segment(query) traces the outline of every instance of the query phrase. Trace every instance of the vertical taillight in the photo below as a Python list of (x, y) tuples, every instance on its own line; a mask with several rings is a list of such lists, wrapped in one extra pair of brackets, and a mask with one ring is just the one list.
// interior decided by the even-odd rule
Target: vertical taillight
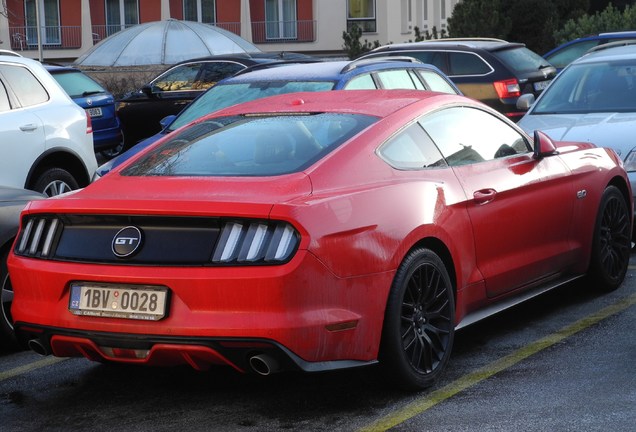
[(92, 122), (90, 115), (87, 114), (86, 117), (87, 121), (86, 134), (91, 134), (93, 133)]
[(518, 97), (521, 95), (521, 91), (519, 83), (516, 79), (509, 79), (507, 80), (497, 81), (493, 83), (495, 89), (497, 93), (499, 98), (509, 98)]

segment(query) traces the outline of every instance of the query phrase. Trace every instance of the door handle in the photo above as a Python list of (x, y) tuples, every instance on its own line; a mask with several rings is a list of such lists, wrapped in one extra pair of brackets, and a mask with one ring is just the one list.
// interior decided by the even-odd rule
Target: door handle
[(21, 131), (28, 132), (30, 132), (36, 130), (38, 126), (35, 124), (24, 124), (26, 125), (22, 125), (19, 127)]
[(476, 191), (475, 191), (473, 196), (476, 203), (482, 205), (480, 204), (485, 204), (493, 200), (494, 200), (495, 197), (497, 193), (494, 189), (484, 189)]

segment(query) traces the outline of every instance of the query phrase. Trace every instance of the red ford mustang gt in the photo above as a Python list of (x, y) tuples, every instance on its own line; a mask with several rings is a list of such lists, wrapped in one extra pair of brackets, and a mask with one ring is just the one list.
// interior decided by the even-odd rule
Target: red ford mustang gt
[(58, 199), (33, 202), (23, 211), (20, 231), (9, 261), (14, 290), (13, 314), (17, 337), (42, 355), (81, 356), (98, 361), (164, 365), (187, 364), (202, 370), (214, 365), (229, 365), (238, 371), (265, 374), (281, 370), (320, 371), (379, 363), (394, 383), (409, 388), (424, 388), (440, 375), (449, 358), (455, 330), (568, 281), (587, 275), (602, 291), (616, 289), (624, 279), (629, 259), (633, 202), (628, 179), (615, 152), (586, 143), (555, 143), (539, 132), (532, 139), (487, 106), (460, 96), (406, 91), (351, 91), (290, 94), (231, 107), (199, 120), (166, 137), (91, 186)]

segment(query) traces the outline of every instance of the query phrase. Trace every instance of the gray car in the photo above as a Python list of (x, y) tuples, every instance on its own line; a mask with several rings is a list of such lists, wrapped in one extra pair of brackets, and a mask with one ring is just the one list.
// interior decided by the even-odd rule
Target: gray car
[(530, 109), (517, 124), (531, 135), (534, 130), (541, 130), (555, 140), (562, 141), (577, 141), (590, 142), (600, 146), (614, 149), (623, 161), (629, 177), (632, 189), (636, 193), (636, 109), (636, 45), (629, 45), (596, 50), (581, 57), (573, 62), (562, 71), (536, 101), (531, 94), (522, 96), (518, 102), (518, 107)]
[(7, 258), (14, 239), (18, 229), (20, 213), (25, 206), (29, 201), (44, 198), (45, 196), (33, 191), (8, 187), (4, 186), (0, 186), (0, 286), (1, 290), (0, 343), (0, 347), (11, 346), (15, 345), (10, 309), (13, 296), (13, 292), (9, 276), (7, 270)]

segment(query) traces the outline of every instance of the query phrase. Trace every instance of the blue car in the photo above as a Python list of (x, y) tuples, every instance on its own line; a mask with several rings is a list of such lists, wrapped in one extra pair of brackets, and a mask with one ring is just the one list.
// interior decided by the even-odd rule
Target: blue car
[(456, 94), (461, 94), (458, 88), (437, 67), (409, 58), (392, 57), (367, 59), (352, 61), (335, 61), (306, 64), (298, 64), (274, 67), (265, 67), (258, 71), (259, 65), (253, 69), (249, 68), (221, 81), (197, 98), (176, 116), (168, 116), (161, 121), (162, 131), (140, 142), (121, 155), (107, 162), (98, 168), (96, 176), (101, 177), (120, 164), (171, 132), (205, 115), (228, 106), (265, 97), (292, 92), (367, 89), (403, 89), (428, 90)]
[(96, 81), (77, 68), (53, 65), (44, 65), (48, 71), (72, 99), (77, 104), (86, 110), (87, 114), (91, 118), (94, 148), (96, 152), (107, 151), (116, 147), (121, 143), (122, 137), (120, 123), (115, 111), (115, 97), (105, 89)]
[(613, 42), (629, 40), (636, 40), (636, 31), (625, 31), (621, 32), (613, 32), (603, 33), (582, 37), (565, 43), (555, 48), (542, 56), (560, 71), (566, 66), (590, 50), (598, 46)]

